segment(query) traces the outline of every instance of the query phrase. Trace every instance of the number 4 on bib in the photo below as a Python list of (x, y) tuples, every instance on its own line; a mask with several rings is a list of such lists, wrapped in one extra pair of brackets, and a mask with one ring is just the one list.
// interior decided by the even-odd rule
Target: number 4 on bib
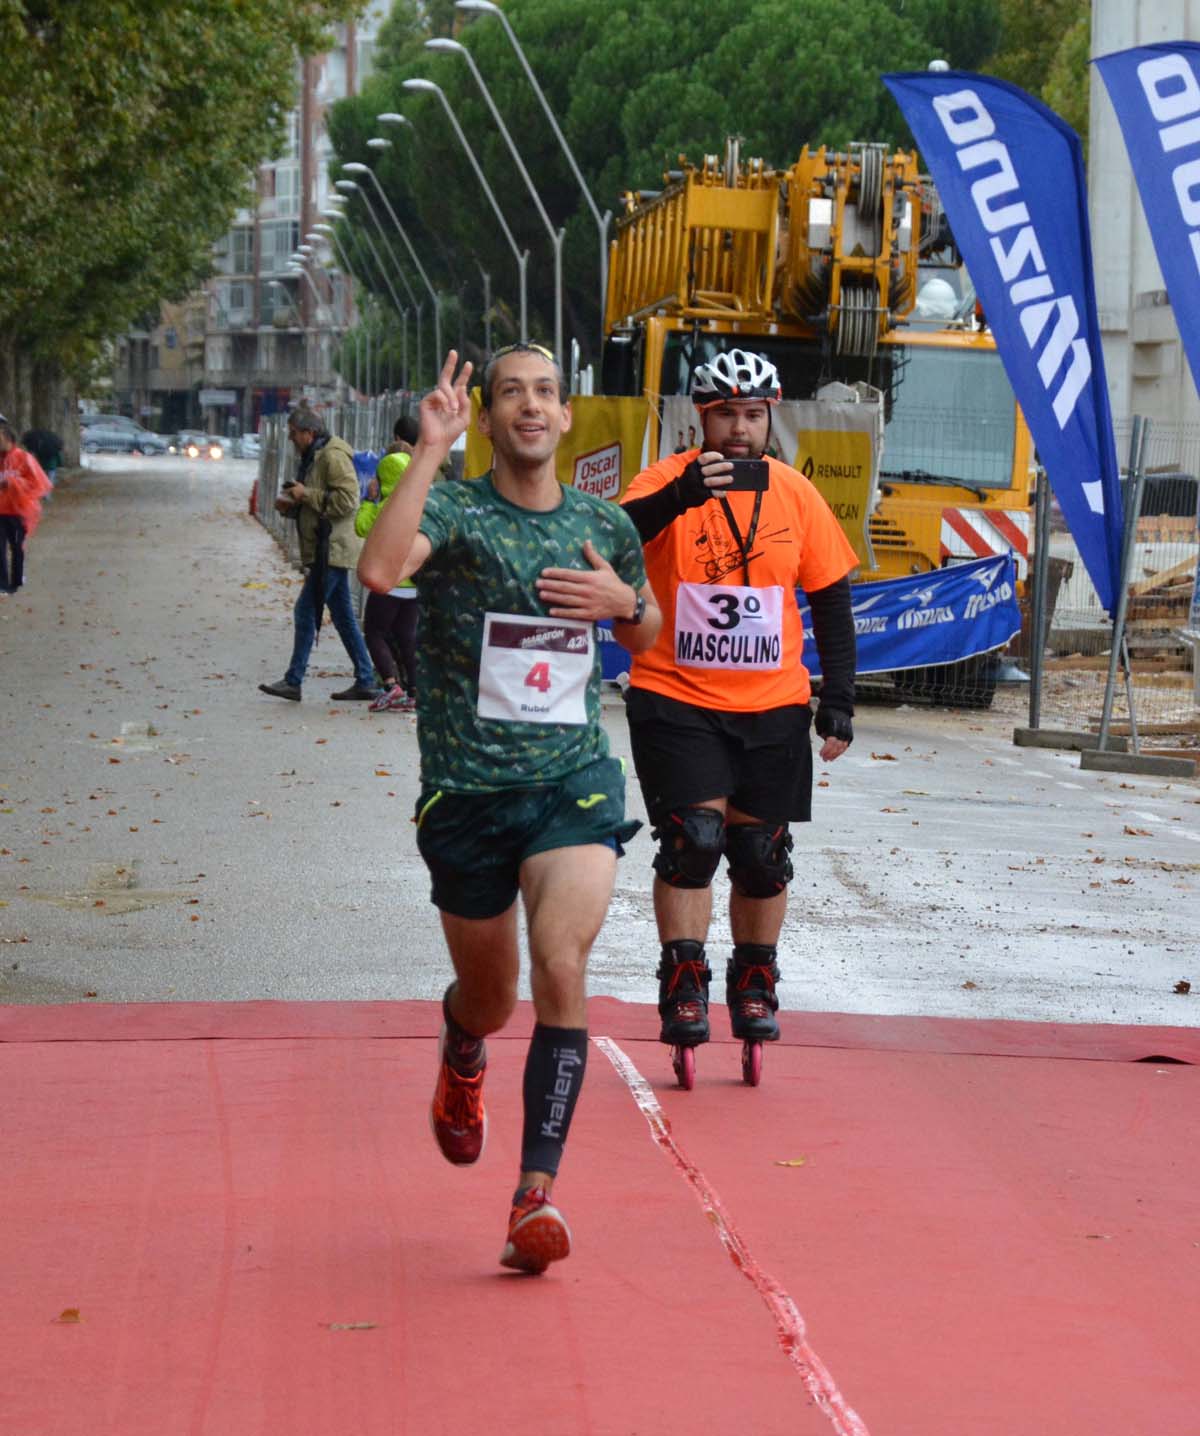
[(543, 661), (534, 664), (525, 677), (524, 682), (525, 686), (531, 687), (544, 694), (548, 692), (551, 686), (550, 668), (548, 663)]

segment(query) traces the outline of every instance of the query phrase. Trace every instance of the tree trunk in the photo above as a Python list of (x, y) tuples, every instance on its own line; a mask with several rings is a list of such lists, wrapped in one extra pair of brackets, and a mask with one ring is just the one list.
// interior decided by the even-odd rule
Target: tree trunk
[(44, 429), (58, 433), (63, 443), (65, 464), (77, 464), (79, 459), (78, 391), (75, 383), (54, 360), (32, 358), (20, 344), (7, 339), (0, 339), (0, 410), (7, 418), (18, 436), (30, 429)]

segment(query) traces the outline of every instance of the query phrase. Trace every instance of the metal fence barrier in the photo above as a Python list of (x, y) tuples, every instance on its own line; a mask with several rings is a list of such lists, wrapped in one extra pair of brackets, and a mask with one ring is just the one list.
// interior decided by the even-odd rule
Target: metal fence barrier
[[(1117, 735), (1185, 732), (1200, 728), (1200, 691), (1194, 642), (1186, 637), (1198, 556), (1198, 477), (1200, 473), (1200, 425), (1148, 422), (1142, 452), (1142, 492), (1132, 542), (1126, 605), (1127, 680), (1115, 685), (1109, 731)], [(1048, 523), (1048, 567), (1042, 681), (1038, 726), (1099, 732), (1112, 651), (1113, 623), (1101, 604), (1056, 503), (1051, 502)], [(1116, 424), (1119, 455), (1129, 454), (1134, 420)], [(1122, 479), (1128, 504), (1134, 479), (1126, 469)]]
[[(1128, 673), (1114, 691), (1109, 730), (1115, 735), (1200, 732), (1200, 636), (1188, 630), (1200, 547), (1200, 425), (1152, 422), (1142, 445), (1142, 491), (1132, 549), (1126, 613)], [(904, 671), (891, 676), (896, 696), (976, 709), (990, 706), (1005, 659), (1033, 666), (1039, 649), (1034, 639), (1030, 581), (1039, 540), (1046, 548), (1046, 579), (1034, 726), (1100, 732), (1113, 635), (1112, 617), (1104, 611), (1057, 504), (1051, 497), (1042, 534), (1034, 534), (1032, 510), (1000, 511), (998, 528), (986, 509), (960, 510), (997, 552), (1008, 542), (1017, 547), (1018, 577), (1024, 591), (1022, 630), (1003, 654), (981, 655), (958, 664)], [(955, 559), (955, 531), (938, 505), (891, 501), (885, 519), (871, 520), (871, 539), (878, 560), (897, 572), (917, 571)], [(275, 511), (274, 501), (298, 464), (286, 435), (286, 414), (263, 420), (255, 508), (258, 517), (295, 564), (300, 560), (295, 524)], [(385, 450), (396, 418), (414, 408), (419, 396), (393, 393), (364, 402), (319, 408), (327, 427), (357, 450)], [(1119, 455), (1129, 454), (1135, 419), (1115, 424)], [(365, 597), (354, 583), (359, 612)], [(1127, 492), (1132, 481), (1127, 470), (1122, 480)]]
[[(254, 510), (256, 517), (277, 541), (291, 562), (299, 566), (300, 554), (296, 520), (276, 512), (275, 503), (285, 484), (295, 476), (298, 465), (297, 454), (287, 438), (287, 414), (281, 413), (263, 418), (260, 429), (261, 448), (255, 489)], [(387, 394), (356, 404), (314, 406), (330, 433), (344, 439), (356, 452), (367, 450), (382, 454), (391, 441), (393, 427), (397, 418), (413, 410), (417, 396), (409, 394)], [(356, 578), (351, 574), (351, 590), (357, 613), (361, 618), (366, 596)]]

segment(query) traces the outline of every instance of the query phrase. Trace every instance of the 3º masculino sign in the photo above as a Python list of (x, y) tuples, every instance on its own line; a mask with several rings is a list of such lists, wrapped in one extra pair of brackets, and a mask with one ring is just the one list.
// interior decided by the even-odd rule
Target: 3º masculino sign
[(1015, 86), (981, 75), (949, 71), (884, 75), (884, 80), (903, 111), (931, 173), (1054, 492), (1103, 604), (1112, 612), (1119, 588), (1122, 513), (1117, 463), (1096, 310), (1081, 147), (1078, 137), (1056, 114)]

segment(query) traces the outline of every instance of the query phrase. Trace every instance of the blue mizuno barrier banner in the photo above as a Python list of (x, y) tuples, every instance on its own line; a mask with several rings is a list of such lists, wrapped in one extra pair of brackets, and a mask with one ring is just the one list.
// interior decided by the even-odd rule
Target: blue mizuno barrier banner
[[(916, 576), (853, 585), (851, 591), (857, 641), (857, 673), (867, 674), (950, 663), (1001, 647), (1020, 630), (1021, 620), (1016, 597), (1016, 564), (1011, 553), (936, 570)], [(805, 631), (804, 664), (815, 678), (821, 671), (805, 596), (798, 594)]]
[[(1021, 620), (1016, 597), (1016, 563), (1011, 553), (938, 569), (922, 575), (852, 585), (851, 593), (857, 640), (857, 673), (866, 674), (952, 663), (1003, 646), (1020, 630)], [(597, 624), (603, 679), (613, 680), (630, 669), (629, 653), (613, 639), (610, 624)], [(821, 674), (806, 596), (796, 591), (805, 632), (803, 662), (815, 678)]]
[(1182, 41), (1138, 47), (1096, 59), (1123, 133), (1157, 255), (1195, 383), (1200, 387), (1200, 45)]
[(977, 74), (949, 71), (889, 74), (882, 77), (904, 113), (930, 171), (1056, 497), (1103, 605), (1112, 614), (1119, 589), (1123, 510), (1094, 291), (1082, 153), (1079, 138), (1058, 115), (1014, 85)]

